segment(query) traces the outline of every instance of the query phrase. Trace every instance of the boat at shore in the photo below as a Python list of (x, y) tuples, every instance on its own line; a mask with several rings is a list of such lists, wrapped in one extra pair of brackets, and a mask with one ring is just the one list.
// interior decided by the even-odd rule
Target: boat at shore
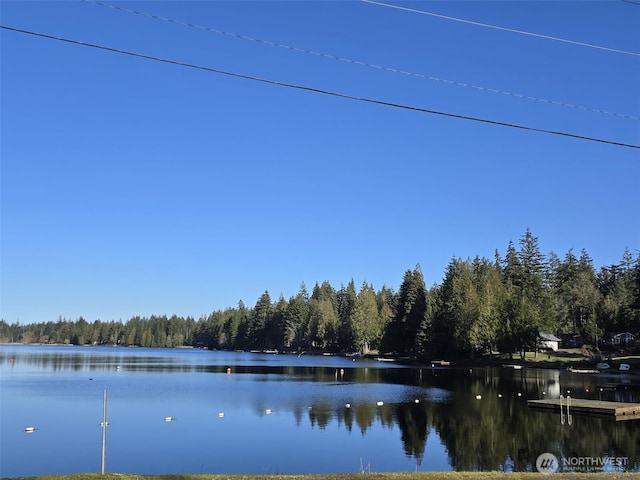
[(433, 360), (431, 361), (431, 365), (432, 367), (437, 366), (451, 366), (451, 362), (450, 361), (442, 360)]
[(505, 364), (504, 363), (503, 368), (507, 368), (517, 370), (519, 370), (523, 368), (523, 366), (518, 364)]
[(573, 373), (588, 374), (599, 374), (601, 370), (593, 369), (582, 369), (570, 367), (566, 370)]

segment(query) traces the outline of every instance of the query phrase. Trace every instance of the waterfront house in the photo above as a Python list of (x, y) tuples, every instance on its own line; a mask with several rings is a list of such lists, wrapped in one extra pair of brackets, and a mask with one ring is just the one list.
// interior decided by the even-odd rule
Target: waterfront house
[(545, 333), (543, 332), (539, 332), (539, 348), (543, 350), (548, 350), (557, 351), (560, 345), (561, 339), (552, 334)]
[(612, 333), (608, 339), (608, 343), (614, 346), (627, 346), (634, 343), (636, 338), (632, 333), (628, 332), (622, 332), (618, 333)]

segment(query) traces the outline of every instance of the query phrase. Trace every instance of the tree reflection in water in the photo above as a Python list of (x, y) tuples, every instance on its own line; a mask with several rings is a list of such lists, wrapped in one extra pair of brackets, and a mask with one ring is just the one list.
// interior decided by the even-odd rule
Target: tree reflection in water
[[(57, 350), (38, 349), (0, 352), (0, 363), (7, 365), (10, 357), (20, 355), (11, 367), (34, 371), (103, 371), (107, 375), (143, 375), (147, 373), (194, 374), (193, 385), (214, 383), (230, 402), (247, 403), (247, 396), (256, 412), (264, 415), (266, 395), (276, 395), (281, 411), (292, 415), (298, 428), (308, 421), (312, 429), (326, 430), (333, 422), (366, 436), (377, 423), (388, 430), (399, 428), (404, 454), (420, 466), (431, 450), (445, 449), (451, 468), (461, 471), (495, 470), (534, 471), (537, 456), (547, 451), (559, 457), (629, 457), (628, 470), (638, 470), (640, 463), (640, 420), (623, 421), (575, 415), (571, 425), (561, 425), (559, 415), (531, 410), (526, 405), (527, 399), (556, 398), (561, 394), (580, 398), (640, 402), (640, 391), (600, 391), (598, 376), (572, 374), (566, 371), (529, 369), (511, 370), (500, 368), (432, 368), (404, 367), (367, 361), (351, 362), (343, 358), (302, 358), (292, 355), (253, 355), (244, 353), (204, 352), (177, 353), (127, 349), (61, 349)], [(637, 384), (638, 376), (628, 375), (615, 378)], [(378, 395), (384, 395), (384, 404), (377, 405)], [(178, 378), (168, 374), (167, 381)]]

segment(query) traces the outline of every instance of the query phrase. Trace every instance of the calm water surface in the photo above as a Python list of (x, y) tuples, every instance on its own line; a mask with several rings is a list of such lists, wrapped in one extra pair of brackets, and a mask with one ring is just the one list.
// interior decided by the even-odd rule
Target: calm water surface
[[(417, 368), (376, 361), (341, 357), (205, 351), (193, 349), (157, 349), (114, 347), (0, 346), (0, 476), (8, 477), (100, 471), (101, 461), (103, 390), (108, 390), (107, 471), (152, 474), (175, 473), (320, 473), (369, 471), (460, 470), (534, 470), (537, 456), (548, 451), (561, 458), (586, 457), (627, 457), (626, 470), (640, 469), (640, 422), (578, 416), (562, 425), (559, 415), (529, 410), (525, 400), (569, 395), (579, 398), (640, 402), (640, 392), (630, 389), (626, 391), (599, 390), (602, 383), (640, 384), (638, 376), (626, 374), (588, 375), (555, 370), (487, 368)], [(28, 425), (37, 428), (32, 434), (23, 432)]]

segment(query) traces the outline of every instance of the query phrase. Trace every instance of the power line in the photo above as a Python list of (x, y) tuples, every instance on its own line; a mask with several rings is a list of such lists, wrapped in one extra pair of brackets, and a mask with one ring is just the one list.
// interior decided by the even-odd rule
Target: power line
[(388, 72), (425, 79), (486, 92), (508, 96), (515, 98), (534, 101), (564, 107), (634, 120), (640, 120), (640, 117), (588, 107), (527, 95), (450, 80), (383, 66), (336, 56), (311, 50), (295, 47), (238, 34), (200, 25), (186, 22), (126, 8), (116, 5), (107, 4), (96, 0), (82, 0), (87, 3), (149, 18), (205, 31), (234, 38), (251, 41), (268, 46), (281, 48), (301, 53), (371, 68)]
[(294, 84), (242, 74), (184, 62), (90, 43), (7, 26), (0, 25), (2, 29), (39, 37), (97, 49), (144, 59), (200, 70), (263, 83), (336, 97), (395, 108), (483, 123), (512, 128), (555, 135), (635, 149), (640, 149), (640, 145), (636, 145), (559, 131), (545, 129), (481, 118), (445, 112), (379, 100), (331, 91), (318, 88)]
[(556, 41), (567, 43), (580, 46), (603, 50), (611, 52), (640, 57), (640, 53), (617, 49), (571, 40), (535, 33), (499, 26), (473, 21), (463, 19), (405, 7), (384, 3), (372, 0), (359, 0), (363, 2), (382, 6), (435, 17), (458, 22), (515, 33), (525, 35)]

